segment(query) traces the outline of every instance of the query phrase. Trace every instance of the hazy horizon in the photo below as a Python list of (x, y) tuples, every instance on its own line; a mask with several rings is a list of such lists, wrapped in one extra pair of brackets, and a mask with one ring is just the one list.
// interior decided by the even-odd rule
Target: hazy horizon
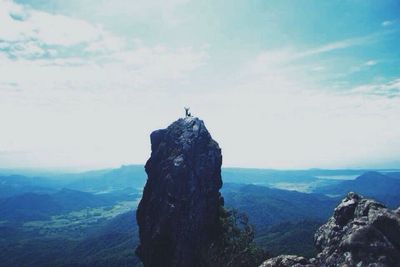
[(239, 0), (234, 2), (177, 0), (166, 1), (120, 0), (111, 1), (79, 0), (0, 0), (0, 119), (2, 126), (0, 137), (0, 168), (55, 169), (94, 169), (114, 167), (135, 162), (144, 163), (150, 155), (150, 132), (166, 127), (184, 114), (183, 106), (190, 106), (193, 115), (203, 119), (212, 136), (221, 146), (225, 167), (234, 166), (271, 169), (305, 169), (314, 168), (335, 169), (350, 168), (383, 169), (400, 167), (400, 45), (400, 2), (395, 0), (375, 1), (249, 1)]
[[(48, 175), (82, 173), (88, 172), (105, 171), (118, 169), (120, 168), (133, 166), (138, 167), (144, 167), (145, 163), (142, 164), (138, 163), (134, 163), (130, 164), (126, 164), (115, 166), (107, 166), (91, 168), (89, 167), (65, 167), (61, 168), (57, 167), (47, 168), (30, 168), (18, 167), (16, 168), (0, 167), (0, 174), (12, 175), (16, 174), (27, 175), (37, 175), (46, 174)], [(350, 168), (317, 168), (319, 167), (311, 168), (267, 168), (257, 167), (225, 166), (220, 167), (224, 170), (250, 170), (273, 171), (311, 171), (315, 170), (328, 171), (369, 171), (398, 172), (400, 171), (400, 167), (388, 168), (370, 168), (364, 167), (356, 168), (358, 167)]]

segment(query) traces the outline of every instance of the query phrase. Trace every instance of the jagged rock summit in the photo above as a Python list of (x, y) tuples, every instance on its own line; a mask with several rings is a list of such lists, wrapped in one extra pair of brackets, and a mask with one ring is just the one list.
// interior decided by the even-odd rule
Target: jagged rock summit
[(220, 207), (224, 203), (219, 191), (222, 185), (221, 172), (222, 157), (221, 150), (217, 143), (212, 138), (205, 126), (203, 121), (197, 118), (189, 116), (178, 120), (165, 129), (154, 131), (151, 135), (151, 156), (145, 166), (148, 177), (136, 215), (139, 229), (140, 244), (135, 252), (142, 261), (145, 267), (174, 266), (201, 266), (202, 257), (214, 239), (219, 226)]
[(354, 266), (365, 267), (400, 267), (400, 214), (398, 210), (394, 211), (388, 209), (383, 205), (373, 200), (365, 198), (355, 193), (349, 193), (335, 209), (333, 215), (328, 222), (319, 228), (314, 237), (317, 250), (319, 252), (316, 258), (308, 260), (298, 256), (284, 255), (270, 259), (263, 263), (262, 267), (284, 267), (295, 266), (299, 267), (306, 266), (310, 267), (315, 266), (331, 267), (342, 266), (350, 267)]

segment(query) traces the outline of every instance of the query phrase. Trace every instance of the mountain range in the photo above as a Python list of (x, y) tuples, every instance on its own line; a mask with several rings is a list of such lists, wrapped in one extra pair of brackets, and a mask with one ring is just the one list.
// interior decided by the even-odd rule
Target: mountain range
[(382, 173), (374, 171), (370, 171), (363, 174), (359, 176), (353, 180), (342, 181), (336, 184), (333, 184), (319, 188), (318, 188), (313, 192), (334, 196), (343, 196), (352, 191), (357, 192), (362, 195), (376, 199), (384, 203), (388, 206), (392, 208), (397, 208), (400, 204), (400, 184), (399, 173), (396, 172), (392, 173)]
[[(138, 200), (141, 196), (141, 189), (146, 179), (143, 166), (135, 165), (114, 169), (68, 174), (56, 174), (39, 176), (19, 175), (11, 173), (3, 173), (0, 178), (0, 258), (4, 259), (0, 266), (138, 266), (139, 262), (133, 251), (137, 243), (136, 223), (134, 214)], [(397, 207), (400, 203), (398, 193), (400, 189), (400, 172), (367, 171), (358, 175), (359, 170), (317, 170), (299, 171), (253, 170), (229, 168), (222, 170), (224, 184), (221, 190), (226, 206), (247, 214), (250, 224), (255, 227), (255, 242), (274, 256), (284, 253), (313, 257), (315, 253), (312, 236), (316, 229), (326, 221), (341, 198), (349, 191), (356, 191), (363, 195), (377, 199), (392, 207)], [(291, 189), (298, 184), (313, 184), (310, 188), (314, 192), (300, 192)], [(276, 184), (287, 185), (290, 190), (276, 188)], [(341, 177), (352, 177), (358, 176), (354, 179), (344, 181)]]

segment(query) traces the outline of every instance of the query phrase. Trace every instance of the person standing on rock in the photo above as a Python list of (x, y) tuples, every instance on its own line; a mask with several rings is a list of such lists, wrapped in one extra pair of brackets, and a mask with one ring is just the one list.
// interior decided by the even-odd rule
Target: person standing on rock
[(191, 113), (189, 112), (190, 108), (188, 107), (184, 107), (185, 111), (185, 117), (188, 118), (186, 117), (191, 117)]

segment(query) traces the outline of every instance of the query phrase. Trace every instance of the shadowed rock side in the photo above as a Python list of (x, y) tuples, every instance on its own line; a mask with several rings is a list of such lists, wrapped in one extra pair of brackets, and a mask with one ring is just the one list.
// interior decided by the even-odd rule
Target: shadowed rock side
[(140, 244), (135, 251), (146, 267), (171, 266), (201, 266), (201, 260), (205, 252), (213, 241), (219, 229), (219, 217), (220, 207), (224, 203), (219, 191), (222, 185), (221, 174), (221, 167), (222, 161), (221, 150), (218, 145), (211, 137), (202, 120), (190, 117), (173, 122), (167, 129), (154, 131), (151, 135), (151, 156), (145, 166), (148, 177), (140, 203), (136, 214), (139, 227)]
[(400, 266), (400, 216), (399, 209), (392, 211), (376, 201), (364, 198), (354, 193), (349, 193), (335, 209), (333, 215), (328, 222), (319, 228), (315, 235), (315, 244), (319, 253), (315, 259), (308, 260), (301, 257), (288, 255), (284, 255), (268, 260), (261, 265), (262, 267), (311, 266), (322, 266), (326, 267), (343, 266), (395, 267)]

